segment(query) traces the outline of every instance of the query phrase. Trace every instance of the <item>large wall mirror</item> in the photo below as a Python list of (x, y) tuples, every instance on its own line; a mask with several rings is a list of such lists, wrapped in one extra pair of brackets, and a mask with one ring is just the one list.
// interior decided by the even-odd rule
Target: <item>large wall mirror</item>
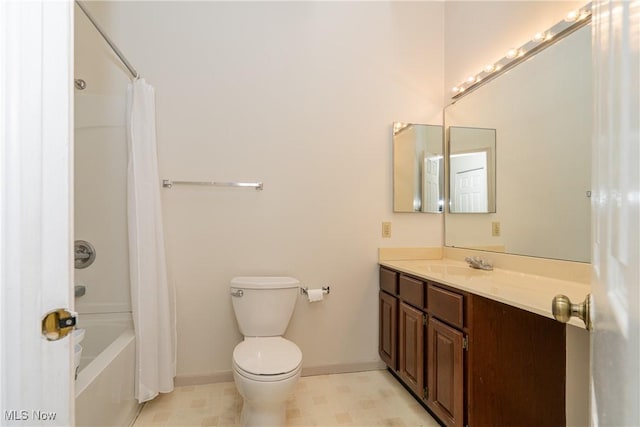
[[(592, 101), (591, 74), (591, 25), (586, 25), (493, 80), (462, 97), (445, 109), (445, 126), (448, 130), (451, 156), (455, 156), (455, 128), (495, 130), (495, 212), (483, 215), (447, 212), (445, 219), (445, 242), (447, 246), (497, 251), (514, 254), (586, 262), (590, 262), (590, 204)], [(451, 204), (456, 190), (451, 189)], [(450, 159), (451, 166), (456, 160)]]
[(393, 126), (393, 164), (394, 212), (415, 212), (442, 213), (444, 206), (444, 169), (443, 136), (442, 126), (419, 124), (414, 124), (395, 122)]

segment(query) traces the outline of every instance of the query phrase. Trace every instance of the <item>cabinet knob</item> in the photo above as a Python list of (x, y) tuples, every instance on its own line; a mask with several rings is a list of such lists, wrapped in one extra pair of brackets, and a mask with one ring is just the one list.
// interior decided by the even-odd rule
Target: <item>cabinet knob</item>
[(552, 305), (552, 312), (556, 320), (563, 323), (567, 323), (573, 315), (581, 319), (585, 324), (586, 330), (591, 330), (590, 309), (590, 294), (588, 294), (583, 302), (579, 304), (572, 304), (570, 299), (564, 295), (558, 295), (553, 298)]

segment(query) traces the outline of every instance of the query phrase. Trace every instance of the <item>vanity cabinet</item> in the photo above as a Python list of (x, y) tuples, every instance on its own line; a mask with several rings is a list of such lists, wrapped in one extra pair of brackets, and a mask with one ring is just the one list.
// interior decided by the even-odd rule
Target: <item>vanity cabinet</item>
[(463, 333), (443, 323), (432, 317), (429, 321), (428, 328), (428, 389), (427, 404), (438, 417), (448, 426), (461, 426), (464, 419), (464, 354), (463, 343), (465, 338)]
[(379, 355), (386, 365), (395, 371), (397, 368), (397, 336), (398, 302), (397, 298), (385, 292), (381, 291), (379, 293)]
[(412, 391), (418, 395), (422, 395), (424, 388), (424, 335), (424, 313), (401, 301), (399, 312), (399, 348), (398, 375)]
[(397, 297), (398, 289), (398, 273), (388, 269), (380, 268), (379, 313), (379, 354), (381, 358), (389, 368), (396, 372), (397, 368), (397, 353), (398, 343), (397, 336), (398, 328), (397, 324), (398, 318), (398, 301)]
[(398, 351), (399, 357), (397, 374), (411, 390), (418, 395), (422, 395), (424, 391), (425, 332), (426, 318), (425, 309), (425, 287), (422, 281), (400, 273), (398, 281), (399, 307), (398, 334)]
[(464, 331), (464, 314), (465, 300), (469, 300), (470, 296), (448, 290), (429, 282), (427, 286), (427, 307), (430, 314), (428, 325), (428, 385), (427, 404), (434, 413), (448, 426), (462, 426), (464, 421), (464, 352), (467, 347), (467, 338)]
[(446, 426), (562, 426), (566, 425), (565, 406), (565, 368), (566, 348), (565, 325), (533, 313), (429, 280), (422, 279), (385, 267), (380, 267), (380, 335), (379, 352), (382, 359), (401, 382)]

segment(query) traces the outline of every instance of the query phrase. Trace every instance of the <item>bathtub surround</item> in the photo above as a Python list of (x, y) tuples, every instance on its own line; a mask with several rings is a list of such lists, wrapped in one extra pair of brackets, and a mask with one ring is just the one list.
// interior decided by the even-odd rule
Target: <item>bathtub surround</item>
[(154, 398), (160, 392), (165, 393), (173, 391), (175, 372), (175, 332), (173, 304), (167, 276), (162, 218), (157, 160), (155, 108), (155, 89), (143, 79), (135, 79), (129, 85), (127, 91), (127, 137), (129, 158), (128, 167), (127, 206), (129, 245), (132, 311), (136, 340), (136, 397), (141, 403)]

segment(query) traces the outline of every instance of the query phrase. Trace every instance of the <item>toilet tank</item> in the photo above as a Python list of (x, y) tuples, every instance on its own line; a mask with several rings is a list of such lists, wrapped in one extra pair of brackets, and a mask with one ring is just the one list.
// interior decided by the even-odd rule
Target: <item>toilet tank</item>
[(286, 330), (294, 309), (297, 298), (300, 283), (297, 279), (289, 277), (254, 276), (245, 276), (232, 279), (231, 284), (232, 303), (238, 325), (242, 334), (248, 337), (257, 337), (282, 336)]

